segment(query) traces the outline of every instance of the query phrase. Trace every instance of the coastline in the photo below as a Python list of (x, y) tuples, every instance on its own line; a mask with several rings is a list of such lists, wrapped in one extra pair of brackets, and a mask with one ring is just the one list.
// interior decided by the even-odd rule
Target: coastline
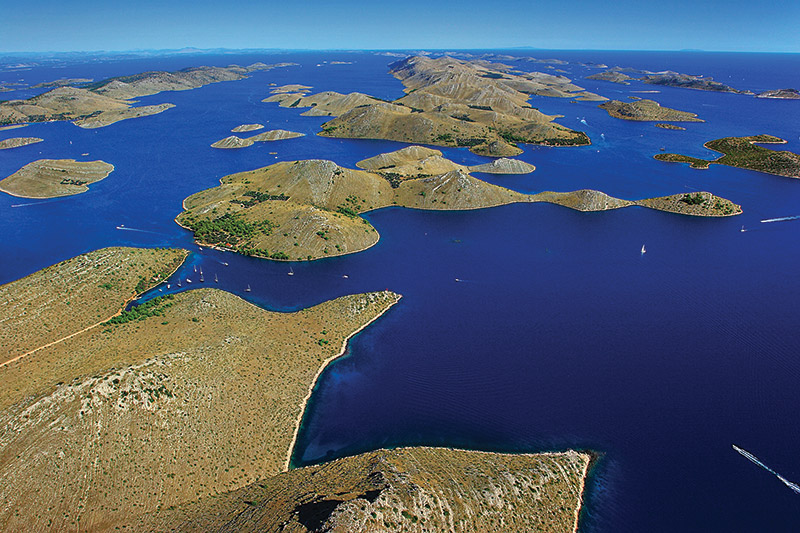
[(396, 304), (400, 301), (402, 295), (397, 294), (396, 299), (377, 315), (347, 336), (344, 340), (341, 348), (338, 353), (323, 361), (320, 365), (313, 379), (308, 388), (308, 392), (300, 404), (300, 411), (296, 419), (292, 438), (288, 450), (283, 472), (288, 472), (291, 468), (291, 460), (304, 415), (310, 398), (322, 372), (327, 368), (330, 363), (343, 356), (346, 352), (350, 339), (377, 320)]
[[(162, 283), (161, 281), (150, 287), (141, 293), (135, 293), (130, 297), (125, 300), (120, 308), (117, 312), (101, 321), (84, 328), (71, 334), (41, 346), (3, 362), (0, 362), (0, 368), (3, 368), (13, 363), (44, 349), (69, 339), (103, 324), (115, 317), (120, 316), (129, 304), (137, 299), (146, 292)], [(185, 253), (183, 259), (173, 270), (164, 276), (164, 280), (173, 275), (185, 262), (189, 255), (189, 251), (184, 249)]]

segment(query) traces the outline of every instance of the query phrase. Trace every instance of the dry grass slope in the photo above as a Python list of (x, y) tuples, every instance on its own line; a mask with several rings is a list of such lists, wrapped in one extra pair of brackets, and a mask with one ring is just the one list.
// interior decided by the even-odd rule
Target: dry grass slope
[(663, 107), (659, 103), (652, 100), (644, 99), (631, 102), (625, 102), (614, 100), (601, 104), (599, 107), (607, 111), (610, 116), (621, 119), (635, 121), (667, 121), (690, 122), (703, 122), (696, 114)]
[(187, 254), (186, 250), (168, 249), (105, 248), (64, 261), (16, 281), (0, 286), (0, 364), (93, 324), (107, 319), (119, 311), (127, 301), (163, 279), (183, 262)]
[(71, 159), (57, 160), (41, 159), (28, 164), (18, 171), (0, 181), (0, 190), (14, 196), (29, 198), (50, 198), (66, 196), (82, 193), (88, 190), (88, 185), (104, 179), (114, 170), (114, 166), (103, 161), (81, 162)]
[(182, 293), (165, 302), (158, 317), (89, 330), (0, 369), (0, 500), (0, 529), (7, 531), (82, 530), (100, 531), (113, 529), (123, 521), (207, 496), (238, 489), (283, 471), (305, 399), (322, 365), (341, 351), (346, 338), (395, 304), (399, 296), (386, 292), (347, 296), (292, 314), (267, 312), (227, 293), (208, 288)]

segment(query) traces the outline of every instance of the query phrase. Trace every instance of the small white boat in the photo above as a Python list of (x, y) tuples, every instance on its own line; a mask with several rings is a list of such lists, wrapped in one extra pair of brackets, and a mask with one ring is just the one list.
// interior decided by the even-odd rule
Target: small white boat
[(215, 274), (214, 280), (217, 284), (218, 282), (218, 277), (216, 273)]
[(347, 275), (343, 275), (342, 278), (347, 279), (350, 277)]
[(646, 252), (646, 249), (644, 244), (643, 244), (641, 249), (641, 253), (643, 256)]
[(741, 232), (746, 232), (746, 230), (743, 224), (740, 231)]
[(197, 267), (195, 264), (194, 269), (194, 273), (198, 272), (197, 271)]
[(247, 289), (246, 287), (245, 292), (251, 292), (251, 288), (249, 284), (248, 283)]
[(192, 283), (191, 279), (187, 278), (186, 281), (188, 283)]
[(222, 262), (220, 263), (224, 266), (228, 266), (230, 265), (226, 262)]
[(294, 274), (294, 273), (291, 266), (290, 267), (288, 274), (289, 276), (293, 276)]
[(169, 289), (170, 289), (171, 285), (169, 284), (167, 284), (166, 288)]
[(182, 287), (180, 280), (178, 280), (177, 285), (177, 287)]

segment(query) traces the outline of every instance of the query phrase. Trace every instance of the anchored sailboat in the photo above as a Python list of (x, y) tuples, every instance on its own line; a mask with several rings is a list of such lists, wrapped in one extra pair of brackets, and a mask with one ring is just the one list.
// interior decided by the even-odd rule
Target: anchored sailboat
[(251, 288), (249, 284), (248, 283), (246, 290), (245, 288), (245, 292), (251, 292)]
[(646, 249), (644, 244), (643, 243), (641, 250), (641, 255), (644, 255), (646, 253)]

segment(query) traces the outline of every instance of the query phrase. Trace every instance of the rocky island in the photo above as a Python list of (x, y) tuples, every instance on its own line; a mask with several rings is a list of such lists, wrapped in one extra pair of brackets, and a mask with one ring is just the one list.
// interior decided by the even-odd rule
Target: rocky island
[(725, 92), (739, 94), (754, 94), (749, 91), (741, 91), (719, 82), (715, 81), (710, 77), (686, 74), (670, 71), (654, 72), (629, 68), (614, 67), (605, 71), (588, 76), (587, 79), (598, 80), (630, 85), (630, 80), (641, 81), (647, 84), (700, 90), (716, 92)]
[(635, 121), (667, 121), (690, 122), (703, 122), (696, 114), (663, 107), (657, 102), (647, 99), (643, 99), (630, 102), (625, 102), (614, 100), (601, 104), (599, 107), (607, 111), (610, 116), (621, 119)]
[(30, 198), (51, 198), (72, 195), (87, 192), (89, 184), (97, 182), (105, 178), (114, 170), (114, 166), (103, 161), (79, 162), (72, 159), (55, 160), (43, 159), (28, 164), (13, 174), (0, 181), (0, 191), (19, 197)]
[(132, 99), (165, 91), (189, 90), (212, 83), (245, 79), (251, 72), (290, 65), (289, 63), (270, 65), (258, 63), (247, 67), (234, 65), (227, 67), (196, 67), (173, 72), (152, 71), (130, 76), (117, 77), (79, 87), (63, 86), (26, 100), (13, 100), (0, 103), (0, 125), (66, 120), (73, 121), (81, 127), (90, 128), (102, 127), (126, 119), (147, 116), (162, 112), (174, 106), (167, 103), (132, 108)]
[(797, 89), (787, 88), (789, 89), (770, 90), (762, 92), (756, 95), (757, 98), (787, 99), (800, 99), (800, 93)]
[(761, 135), (742, 137), (728, 137), (705, 142), (704, 147), (722, 153), (722, 156), (714, 160), (707, 160), (673, 153), (656, 154), (654, 158), (661, 161), (687, 163), (693, 168), (700, 169), (706, 169), (712, 164), (719, 164), (787, 177), (800, 178), (800, 155), (787, 151), (776, 151), (759, 146), (756, 144), (783, 144), (787, 141), (774, 136), (762, 134)]
[(0, 150), (14, 148), (42, 142), (43, 140), (42, 138), (34, 137), (21, 137), (17, 138), (13, 138), (7, 139), (0, 141)]
[(251, 146), (256, 142), (268, 142), (303, 137), (305, 134), (278, 129), (260, 133), (250, 137), (243, 138), (233, 135), (220, 140), (212, 144), (210, 147), (224, 149), (236, 149)]
[(417, 55), (392, 64), (390, 72), (404, 84), (406, 95), (389, 103), (361, 93), (340, 94), (329, 92), (309, 96), (304, 93), (281, 92), (266, 99), (286, 107), (312, 107), (303, 114), (337, 117), (322, 125), (321, 136), (345, 138), (384, 139), (403, 142), (445, 146), (466, 146), (478, 154), (498, 157), (518, 155), (522, 151), (516, 144), (525, 143), (555, 146), (585, 145), (591, 143), (585, 133), (573, 131), (552, 121), (559, 117), (545, 115), (526, 103), (531, 95), (595, 100), (598, 96), (588, 93), (564, 77), (541, 73), (512, 73), (510, 67), (482, 60), (462, 61), (448, 56), (433, 59)]
[(236, 127), (231, 130), (233, 133), (248, 132), (259, 130), (264, 128), (263, 124), (243, 124)]
[(343, 168), (331, 161), (309, 160), (277, 163), (266, 167), (223, 177), (220, 186), (196, 193), (184, 201), (185, 210), (175, 221), (194, 232), (197, 243), (236, 251), (243, 254), (282, 260), (309, 260), (361, 251), (375, 244), (380, 236), (361, 213), (393, 205), (419, 209), (456, 210), (477, 209), (519, 202), (549, 202), (582, 211), (598, 211), (638, 205), (687, 215), (708, 216), (727, 216), (741, 213), (740, 206), (706, 192), (708, 200), (703, 209), (681, 202), (673, 202), (671, 197), (634, 201), (612, 198), (598, 191), (546, 192), (528, 195), (487, 183), (470, 175), (471, 170), (444, 158), (439, 151), (424, 147), (413, 146), (361, 161), (356, 165), (369, 171)]
[[(478, 524), (480, 529), (572, 531), (576, 528), (590, 456), (586, 453), (504, 454), (433, 448), (380, 450), (301, 469), (290, 469), (289, 460), (306, 403), (323, 368), (345, 352), (347, 340), (394, 305), (400, 296), (387, 291), (346, 296), (294, 313), (267, 312), (227, 292), (202, 288), (155, 299), (123, 312), (124, 300), (166, 277), (186, 257), (183, 250), (140, 250), (120, 248), (100, 250), (64, 262), (0, 288), (0, 321), (17, 327), (4, 329), (3, 363), (0, 367), (0, 495), (7, 504), (0, 509), (0, 521), (6, 529), (36, 531), (45, 529), (107, 531), (131, 528), (138, 531), (233, 529), (251, 531), (289, 526), (296, 531), (316, 531), (325, 526), (371, 530), (450, 527), (462, 523)], [(70, 291), (68, 310), (50, 309), (53, 282)], [(20, 321), (48, 322), (53, 330), (43, 337)], [(496, 494), (487, 500), (483, 490)]]

